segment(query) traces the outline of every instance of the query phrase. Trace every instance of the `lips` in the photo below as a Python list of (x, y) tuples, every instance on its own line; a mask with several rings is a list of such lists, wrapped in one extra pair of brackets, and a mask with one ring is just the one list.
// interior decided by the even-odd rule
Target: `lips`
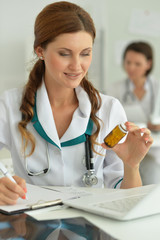
[(77, 77), (81, 75), (81, 73), (64, 73), (66, 76), (71, 77)]

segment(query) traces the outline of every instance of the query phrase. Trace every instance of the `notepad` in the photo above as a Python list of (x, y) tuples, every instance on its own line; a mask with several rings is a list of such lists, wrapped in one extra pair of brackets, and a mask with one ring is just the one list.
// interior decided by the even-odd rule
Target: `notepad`
[(46, 207), (53, 206), (58, 204), (62, 204), (62, 201), (76, 197), (75, 196), (75, 195), (68, 193), (64, 193), (51, 190), (38, 186), (27, 184), (27, 196), (28, 200), (24, 200), (20, 198), (18, 200), (16, 205), (0, 205), (0, 212), (6, 214), (10, 214), (21, 213), (25, 211), (37, 209)]

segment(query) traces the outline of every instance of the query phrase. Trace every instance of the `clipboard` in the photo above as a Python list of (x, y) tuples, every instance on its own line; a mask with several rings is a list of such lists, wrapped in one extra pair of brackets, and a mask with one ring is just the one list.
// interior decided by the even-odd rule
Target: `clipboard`
[(27, 185), (27, 200), (22, 200), (24, 199), (19, 198), (16, 204), (17, 205), (0, 205), (0, 212), (4, 214), (10, 215), (24, 212), (42, 208), (49, 207), (56, 205), (62, 205), (64, 200), (66, 200), (75, 197), (73, 194), (59, 192), (49, 189), (39, 186), (28, 184)]

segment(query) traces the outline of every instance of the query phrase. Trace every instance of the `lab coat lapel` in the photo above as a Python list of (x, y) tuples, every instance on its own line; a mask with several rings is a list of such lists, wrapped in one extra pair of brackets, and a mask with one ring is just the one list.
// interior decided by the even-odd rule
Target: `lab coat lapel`
[(51, 107), (48, 96), (47, 91), (43, 80), (42, 86), (37, 90), (36, 107), (38, 119), (43, 129), (47, 135), (55, 144), (56, 145), (60, 148), (62, 148), (61, 147), (58, 135), (55, 124), (53, 116)]
[(35, 124), (34, 122), (34, 127), (45, 140), (55, 145), (61, 149), (61, 145), (64, 146), (68, 146), (77, 144), (86, 140), (84, 136), (85, 132), (89, 130), (89, 131), (91, 135), (92, 128), (92, 124), (88, 125), (90, 117), (91, 109), (91, 104), (89, 98), (87, 94), (81, 86), (80, 88), (80, 86), (75, 89), (77, 97), (79, 102), (79, 106), (75, 111), (70, 125), (60, 140), (59, 139), (56, 128), (48, 96), (46, 88), (44, 82), (43, 82), (41, 87), (37, 90), (36, 99), (36, 112), (37, 118)]
[(79, 106), (74, 113), (73, 116), (71, 123), (69, 127), (61, 139), (61, 143), (64, 142), (74, 139), (82, 135), (86, 132), (87, 126), (90, 118), (91, 108), (91, 104), (88, 95), (81, 86), (80, 86), (75, 89), (77, 97), (79, 102)]

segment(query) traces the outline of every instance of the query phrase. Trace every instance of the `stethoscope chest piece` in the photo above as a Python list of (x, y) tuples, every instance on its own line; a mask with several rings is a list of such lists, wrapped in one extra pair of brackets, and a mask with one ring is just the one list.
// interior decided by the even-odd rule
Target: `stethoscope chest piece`
[(97, 184), (98, 183), (98, 179), (94, 173), (94, 171), (88, 170), (84, 175), (82, 181), (83, 179), (83, 182), (86, 187), (90, 187)]

